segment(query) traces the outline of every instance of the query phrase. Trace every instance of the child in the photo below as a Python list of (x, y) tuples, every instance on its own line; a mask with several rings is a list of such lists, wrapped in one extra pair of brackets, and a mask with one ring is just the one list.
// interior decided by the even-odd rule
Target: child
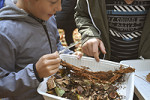
[[(59, 40), (59, 36), (54, 16), (52, 15), (61, 10), (61, 0), (18, 0), (16, 5), (10, 0), (6, 0), (6, 6), (0, 9), (0, 98), (7, 98), (7, 100), (43, 100), (43, 97), (37, 93), (37, 88), (39, 84), (43, 79), (45, 77), (47, 77), (55, 73), (59, 70), (60, 61), (59, 55), (57, 51), (62, 50), (63, 48)], [(72, 53), (70, 50), (66, 53)]]

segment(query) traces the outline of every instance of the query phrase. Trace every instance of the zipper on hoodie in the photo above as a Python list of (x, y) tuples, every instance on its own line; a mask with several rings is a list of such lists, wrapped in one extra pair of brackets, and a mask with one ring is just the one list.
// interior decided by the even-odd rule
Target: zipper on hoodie
[(31, 14), (27, 15), (31, 17), (40, 23), (40, 25), (41, 23), (43, 27), (45, 32), (48, 39), (50, 50), (51, 50), (50, 53), (52, 53), (52, 47), (50, 38), (48, 32), (46, 25), (46, 22), (45, 21), (40, 19), (36, 17)]
[(50, 38), (48, 32), (46, 25), (46, 23), (44, 22), (42, 22), (42, 25), (44, 29), (48, 39), (49, 45), (51, 52), (52, 54), (52, 47)]

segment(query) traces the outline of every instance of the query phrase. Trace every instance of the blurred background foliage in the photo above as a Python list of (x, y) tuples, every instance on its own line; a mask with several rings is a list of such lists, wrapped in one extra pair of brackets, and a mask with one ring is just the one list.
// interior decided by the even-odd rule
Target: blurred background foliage
[[(65, 39), (65, 33), (63, 29), (58, 29), (59, 34), (60, 36), (60, 40), (62, 44), (64, 47), (67, 46), (68, 46)], [(81, 35), (78, 31), (78, 29), (75, 29), (72, 34), (73, 34), (73, 38), (74, 42), (77, 42), (81, 40)], [(75, 48), (76, 46), (75, 51), (81, 51), (81, 43), (75, 46)]]

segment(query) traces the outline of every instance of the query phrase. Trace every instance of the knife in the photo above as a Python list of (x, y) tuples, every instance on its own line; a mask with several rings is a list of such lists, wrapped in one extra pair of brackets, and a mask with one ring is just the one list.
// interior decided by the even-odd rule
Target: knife
[(66, 50), (68, 50), (72, 47), (73, 47), (78, 44), (81, 43), (81, 39), (80, 41), (72, 43), (67, 47), (62, 50), (59, 51), (59, 54), (63, 54)]

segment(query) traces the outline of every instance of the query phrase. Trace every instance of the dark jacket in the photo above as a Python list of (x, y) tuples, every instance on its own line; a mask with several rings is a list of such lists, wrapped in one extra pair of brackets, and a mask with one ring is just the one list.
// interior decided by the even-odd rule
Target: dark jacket
[(59, 21), (74, 21), (74, 16), (75, 10), (74, 9), (76, 5), (77, 0), (62, 0), (62, 11), (57, 12), (56, 15), (56, 20)]
[[(107, 54), (106, 55), (106, 59), (110, 59), (111, 53), (110, 43), (109, 36), (109, 30), (107, 16), (106, 11), (106, 7), (105, 0), (78, 0), (76, 10), (77, 11), (75, 15), (75, 19), (77, 26), (79, 29), (79, 31), (82, 35), (83, 42), (84, 42), (94, 37), (98, 38), (102, 40), (105, 46)], [(138, 54), (139, 58), (141, 56), (146, 59), (150, 59), (150, 27), (149, 29), (150, 23), (150, 9), (149, 11), (146, 18), (144, 26), (143, 31), (141, 38), (139, 47)]]

